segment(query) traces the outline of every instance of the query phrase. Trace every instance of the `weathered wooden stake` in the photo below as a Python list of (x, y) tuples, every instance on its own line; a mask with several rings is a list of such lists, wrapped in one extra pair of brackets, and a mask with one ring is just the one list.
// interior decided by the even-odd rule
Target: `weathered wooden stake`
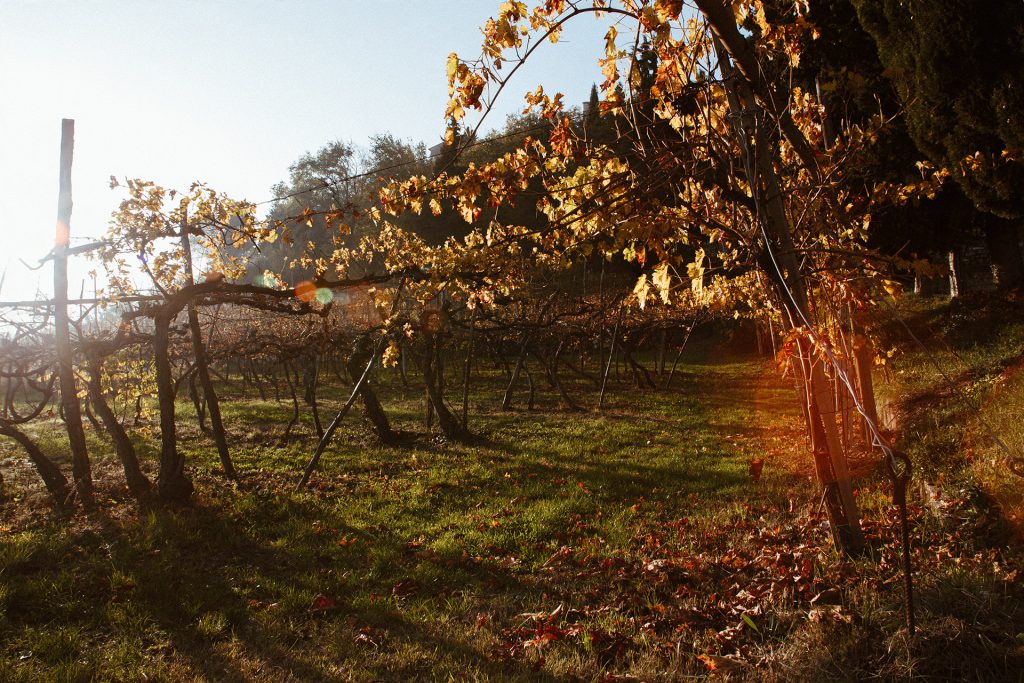
[(472, 362), (475, 348), (475, 341), (474, 334), (475, 330), (476, 308), (471, 311), (470, 322), (468, 348), (463, 371), (463, 386), (462, 419), (463, 427), (468, 429), (469, 389)]
[(54, 283), (55, 337), (62, 406), (72, 454), (73, 477), (78, 495), (86, 506), (91, 506), (93, 498), (91, 472), (75, 381), (67, 306), (68, 292), (67, 258), (70, 239), (70, 220), (73, 206), (71, 174), (74, 144), (74, 119), (62, 119), (58, 211), (54, 252)]

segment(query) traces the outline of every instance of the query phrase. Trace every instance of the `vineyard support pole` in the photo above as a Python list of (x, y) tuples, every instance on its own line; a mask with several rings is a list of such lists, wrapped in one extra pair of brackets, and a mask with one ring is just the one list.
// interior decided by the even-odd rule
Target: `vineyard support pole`
[(93, 498), (91, 473), (74, 371), (67, 305), (68, 297), (68, 284), (67, 263), (70, 238), (70, 222), (73, 204), (71, 175), (74, 144), (74, 119), (62, 119), (59, 184), (58, 211), (54, 252), (54, 283), (55, 337), (62, 405), (72, 456), (73, 477), (78, 495), (86, 506), (91, 506)]
[(463, 428), (468, 429), (469, 388), (471, 373), (471, 368), (475, 347), (475, 339), (474, 334), (475, 330), (476, 308), (474, 307), (471, 312), (470, 319), (468, 347), (463, 370), (463, 385), (462, 418)]
[(608, 378), (612, 363), (615, 358), (616, 343), (623, 314), (625, 301), (620, 303), (615, 325), (612, 334), (611, 342), (607, 364), (604, 368), (599, 397), (598, 410), (603, 409)]

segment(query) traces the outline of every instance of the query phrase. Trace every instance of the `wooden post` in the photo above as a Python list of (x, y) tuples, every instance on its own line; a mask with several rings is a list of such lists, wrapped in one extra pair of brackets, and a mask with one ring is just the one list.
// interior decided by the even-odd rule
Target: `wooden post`
[(54, 281), (55, 337), (62, 405), (72, 456), (73, 477), (78, 494), (85, 505), (91, 506), (93, 497), (91, 474), (73, 366), (73, 351), (70, 339), (69, 318), (67, 309), (68, 293), (67, 261), (70, 238), (70, 220), (73, 206), (71, 174), (74, 144), (74, 119), (62, 119), (58, 211), (54, 252)]
[[(301, 490), (308, 482), (319, 460), (332, 438), (334, 433), (358, 396), (363, 385), (367, 382), (377, 358), (383, 349), (388, 336), (383, 335), (381, 339), (375, 346), (366, 367), (354, 386), (349, 398), (321, 436), (317, 446), (306, 466), (297, 488)], [(401, 295), (405, 285), (405, 278), (403, 277), (397, 288), (395, 297), (388, 318), (392, 318), (397, 310), (401, 299)]]
[(678, 349), (669, 373), (666, 379), (664, 387), (666, 390), (669, 389), (679, 361), (691, 334), (699, 320), (697, 317), (691, 323), (684, 336), (681, 344)]
[(463, 386), (462, 419), (463, 427), (468, 429), (469, 388), (471, 373), (471, 368), (475, 346), (475, 340), (474, 335), (475, 329), (476, 307), (471, 310), (469, 333), (468, 348), (463, 371)]
[[(879, 423), (873, 385), (872, 371), (873, 361), (873, 353), (870, 341), (861, 335), (856, 335), (854, 339), (853, 346), (857, 380), (861, 395), (861, 402), (868, 419), (877, 426)], [(866, 421), (863, 421), (863, 436), (868, 445), (873, 445), (871, 441), (871, 434)]]
[(952, 249), (948, 253), (949, 287), (949, 299), (956, 299), (960, 294), (959, 269), (960, 260), (959, 255), (956, 249)]

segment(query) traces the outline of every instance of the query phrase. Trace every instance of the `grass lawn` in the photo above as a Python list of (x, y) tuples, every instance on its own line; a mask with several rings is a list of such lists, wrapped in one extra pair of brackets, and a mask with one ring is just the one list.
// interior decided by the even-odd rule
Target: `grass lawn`
[[(190, 408), (181, 403), (182, 440), (197, 487), (196, 505), (182, 509), (139, 508), (118, 483), (112, 449), (90, 432), (101, 494), (97, 513), (56, 519), (14, 445), (3, 443), (0, 458), (11, 499), (0, 508), (0, 680), (677, 680), (723, 676), (783, 680), (878, 676), (1015, 678), (1024, 664), (1024, 602), (1015, 574), (1020, 555), (976, 542), (968, 516), (954, 527), (912, 506), (921, 630), (911, 639), (902, 627), (902, 594), (889, 488), (877, 472), (858, 480), (858, 495), (872, 547), (866, 558), (843, 562), (832, 552), (792, 389), (759, 360), (725, 360), (697, 351), (681, 367), (671, 391), (636, 391), (624, 380), (613, 388), (604, 413), (561, 411), (547, 389), (537, 410), (501, 410), (497, 376), (476, 379), (470, 425), (480, 441), (464, 447), (422, 434), (405, 448), (382, 448), (355, 414), (340, 431), (306, 492), (294, 491), (303, 463), (315, 444), (307, 420), (283, 447), (278, 441), (290, 414), (290, 404), (231, 399), (225, 409), (240, 485), (219, 478), (214, 446), (196, 430)], [(387, 385), (381, 396), (397, 428), (422, 432), (421, 390)], [(155, 439), (139, 440), (146, 470), (155, 472)], [(594, 390), (573, 383), (570, 390), (586, 405), (596, 404)], [(60, 439), (39, 434), (48, 453), (62, 452)], [(749, 472), (755, 456), (766, 460), (759, 482)], [(340, 388), (324, 400), (324, 414), (340, 403)]]

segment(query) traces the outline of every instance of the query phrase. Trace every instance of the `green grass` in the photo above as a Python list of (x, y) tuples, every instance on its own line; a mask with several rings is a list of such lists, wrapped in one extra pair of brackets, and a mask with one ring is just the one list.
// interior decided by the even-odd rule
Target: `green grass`
[(901, 437), (901, 446), (912, 456), (921, 476), (951, 497), (982, 496), (1011, 527), (1006, 530), (1024, 539), (1024, 489), (1021, 478), (1007, 468), (1007, 455), (992, 436), (996, 436), (1016, 455), (1024, 455), (1024, 362), (1024, 305), (996, 296), (977, 295), (964, 301), (951, 303), (942, 299), (903, 299), (901, 315), (923, 346), (911, 341), (903, 326), (893, 319), (887, 332), (891, 344), (900, 348), (886, 383), (880, 387), (881, 400), (894, 408), (888, 411)]
[[(696, 349), (669, 392), (636, 391), (624, 381), (615, 385), (604, 414), (560, 412), (546, 389), (539, 410), (502, 412), (497, 376), (477, 378), (470, 424), (480, 441), (464, 446), (422, 436), (404, 448), (375, 445), (359, 416), (346, 421), (306, 492), (293, 488), (314, 444), (308, 418), (285, 445), (279, 443), (290, 405), (240, 399), (239, 387), (229, 388), (225, 412), (241, 484), (223, 481), (211, 443), (196, 430), (189, 406), (181, 403), (182, 444), (198, 488), (194, 506), (176, 510), (138, 508), (118, 485), (110, 449), (90, 433), (101, 492), (98, 512), (59, 521), (43, 507), (37, 484), (13, 464), (22, 456), (8, 443), (0, 453), (14, 499), (0, 511), (0, 680), (599, 680), (610, 675), (664, 681), (703, 676), (733, 666), (747, 678), (785, 680), (862, 666), (891, 673), (960, 671), (947, 662), (921, 665), (922, 654), (948, 638), (953, 618), (981, 639), (960, 649), (972, 656), (988, 646), (1006, 671), (1021, 659), (1011, 627), (1000, 637), (990, 629), (993, 621), (1024, 616), (1018, 591), (1001, 582), (1009, 565), (996, 572), (968, 540), (947, 548), (962, 559), (956, 572), (932, 556), (942, 529), (915, 512), (916, 559), (926, 571), (921, 587), (924, 624), (940, 625), (900, 651), (900, 597), (888, 494), (878, 478), (864, 481), (860, 491), (866, 527), (875, 540), (871, 557), (844, 563), (831, 552), (814, 485), (805, 476), (807, 455), (792, 388), (775, 379), (768, 366), (753, 360), (713, 361)], [(421, 389), (386, 385), (381, 395), (397, 428), (421, 432)], [(830, 588), (841, 592), (841, 612), (821, 614), (810, 601)], [(955, 590), (976, 592), (956, 609), (977, 608), (973, 623), (950, 609)], [(50, 453), (62, 450), (57, 430), (37, 433)], [(747, 473), (752, 457), (768, 458), (760, 483)], [(147, 471), (155, 469), (155, 445), (140, 437)], [(574, 383), (570, 391), (589, 406), (596, 402), (592, 390)], [(337, 387), (324, 398), (324, 414), (339, 404), (344, 390)], [(993, 671), (977, 663), (964, 671)], [(823, 662), (825, 645), (837, 651)]]

